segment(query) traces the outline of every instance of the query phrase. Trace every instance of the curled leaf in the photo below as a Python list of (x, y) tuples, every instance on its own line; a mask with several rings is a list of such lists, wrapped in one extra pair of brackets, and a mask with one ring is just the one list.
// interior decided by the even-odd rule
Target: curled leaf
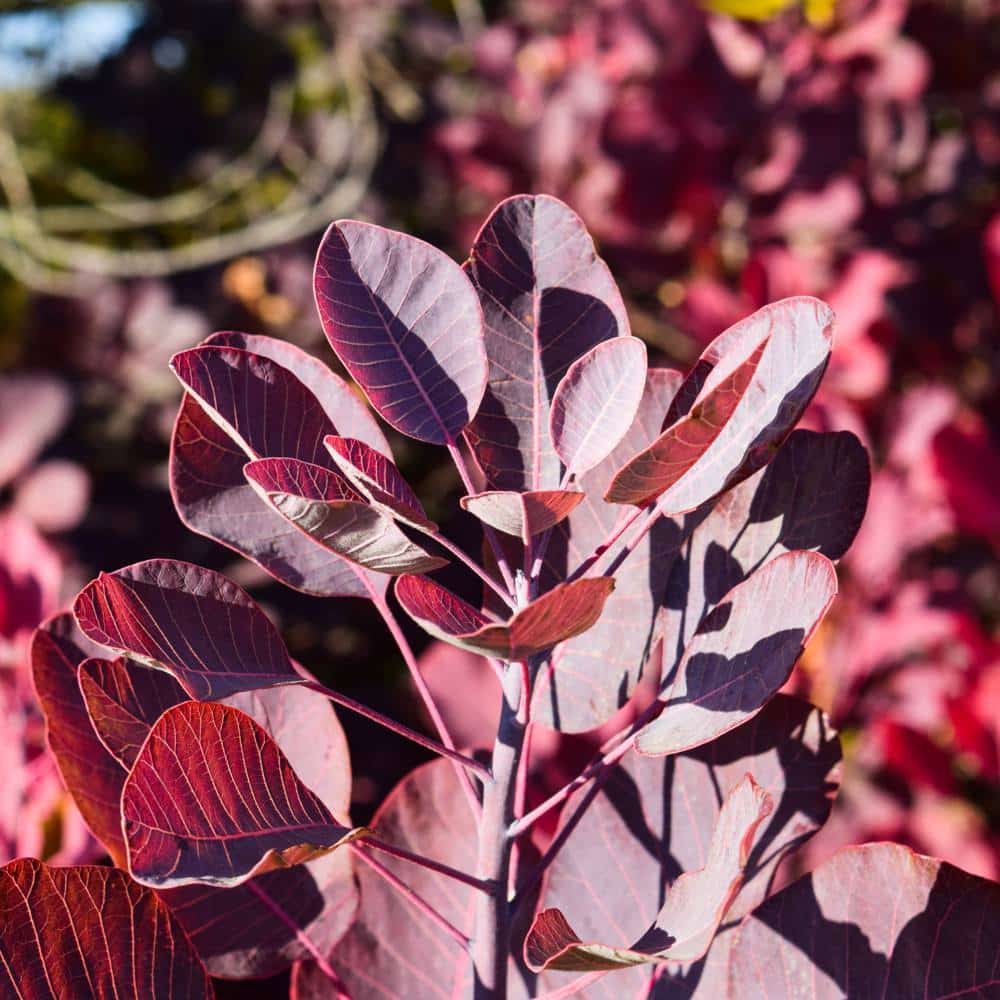
[(509, 491), (492, 491), (463, 497), (460, 502), (462, 507), (483, 522), (503, 532), (520, 538), (525, 541), (563, 521), (586, 496), (582, 492), (565, 490), (519, 492)]

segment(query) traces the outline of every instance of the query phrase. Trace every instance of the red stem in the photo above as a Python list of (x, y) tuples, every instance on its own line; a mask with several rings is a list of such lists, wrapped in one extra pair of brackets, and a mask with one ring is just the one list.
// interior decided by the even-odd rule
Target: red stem
[[(648, 508), (639, 508), (630, 514), (619, 518), (619, 521), (612, 533), (568, 576), (566, 582), (572, 582), (585, 575), (628, 529)], [(631, 543), (631, 548), (637, 543), (638, 539)]]
[(509, 593), (502, 587), (457, 545), (438, 532), (428, 535), (432, 539), (452, 554), (483, 581), (504, 603), (507, 607), (513, 610), (514, 603)]
[(357, 844), (350, 844), (355, 853), (359, 857), (397, 891), (416, 909), (457, 942), (464, 949), (469, 949), (469, 939), (426, 900), (405, 884), (390, 870), (359, 848)]
[(358, 841), (374, 849), (419, 866), (470, 886), (481, 892), (492, 895), (496, 892), (496, 884), (478, 878), (444, 864), (404, 849), (384, 842), (372, 836), (365, 836)]

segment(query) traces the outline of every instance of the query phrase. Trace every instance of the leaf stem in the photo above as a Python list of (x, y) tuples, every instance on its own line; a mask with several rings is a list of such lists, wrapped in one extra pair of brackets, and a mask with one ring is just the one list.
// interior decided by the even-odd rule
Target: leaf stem
[(284, 925), (290, 929), (315, 962), (320, 970), (330, 981), (335, 992), (334, 1000), (352, 1000), (344, 983), (308, 935), (269, 894), (258, 886), (253, 879), (245, 884), (275, 915)]
[(489, 782), (492, 778), (489, 768), (472, 758), (464, 755), (416, 731), (353, 699), (315, 681), (305, 683), (305, 687), (323, 695), (335, 703), (378, 724), (402, 737), (411, 741), (475, 773), (485, 782)]
[(509, 593), (501, 586), (481, 567), (458, 546), (438, 531), (428, 536), (453, 555), (480, 578), (504, 603), (509, 609), (514, 610), (514, 602)]
[[(596, 547), (593, 553), (589, 556), (567, 577), (566, 582), (570, 583), (585, 575), (640, 517), (648, 508), (638, 508), (630, 514), (623, 514), (610, 535)], [(637, 543), (639, 539), (632, 541), (632, 548)]]
[(365, 836), (359, 839), (359, 843), (365, 844), (373, 849), (419, 866), (470, 886), (481, 892), (491, 895), (496, 894), (497, 886), (489, 881), (480, 879), (445, 864), (385, 842), (373, 836)]
[(355, 853), (359, 857), (397, 891), (416, 909), (457, 942), (464, 949), (468, 950), (470, 945), (469, 938), (456, 927), (425, 899), (400, 880), (393, 872), (361, 849), (357, 844), (350, 844)]

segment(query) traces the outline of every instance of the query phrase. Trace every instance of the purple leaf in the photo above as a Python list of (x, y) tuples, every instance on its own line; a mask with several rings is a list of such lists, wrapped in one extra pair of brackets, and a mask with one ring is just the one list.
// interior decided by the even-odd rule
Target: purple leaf
[(505, 624), (494, 623), (442, 586), (427, 578), (407, 575), (398, 578), (395, 593), (404, 610), (430, 634), (465, 649), (508, 660), (523, 660), (568, 638), (581, 634), (593, 626), (600, 617), (607, 597), (615, 587), (611, 578), (583, 579), (556, 587), (517, 612)]
[(601, 343), (572, 364), (559, 384), (553, 397), (550, 415), (550, 434), (555, 450), (568, 473), (579, 476), (600, 463), (612, 452), (628, 432), (636, 416), (646, 383), (647, 365), (645, 344), (634, 337), (620, 337)]
[(120, 658), (114, 661), (92, 658), (82, 662), (77, 669), (79, 686), (92, 725), (105, 748), (127, 771), (131, 768), (153, 722), (167, 709), (188, 699), (188, 694), (172, 676), (163, 671), (147, 668)]
[(545, 195), (512, 197), (498, 205), (480, 231), (465, 267), (482, 301), (490, 383), (468, 435), (489, 489), (524, 491), (554, 489), (560, 486), (560, 463), (549, 436), (550, 407), (557, 387), (570, 365), (602, 341), (630, 335), (627, 314), (617, 286), (578, 216), (561, 201)]
[(69, 415), (71, 407), (71, 397), (66, 385), (56, 378), (40, 375), (19, 375), (0, 377), (0, 486), (5, 485), (22, 473), (63, 426)]
[(192, 697), (202, 700), (221, 698), (240, 691), (304, 682), (295, 670), (277, 630), (246, 592), (218, 573), (187, 563), (169, 560), (149, 560), (97, 577), (77, 597), (73, 610), (82, 631), (92, 641), (172, 674)]
[(474, 291), (459, 266), (439, 250), (420, 240), (367, 223), (341, 220), (330, 225), (320, 245), (315, 266), (314, 291), (324, 331), (336, 354), (383, 418), (403, 434), (435, 444), (452, 444), (476, 414), (485, 389), (487, 365), (482, 333), (482, 313)]
[(525, 541), (557, 524), (568, 516), (585, 497), (582, 492), (562, 490), (520, 492), (508, 491), (492, 491), (464, 497), (460, 501), (462, 508), (473, 514), (482, 522), (503, 532), (520, 538)]
[(739, 890), (757, 829), (774, 808), (771, 798), (748, 774), (728, 795), (720, 810), (709, 845), (707, 861), (702, 869), (682, 874), (674, 881), (654, 922), (632, 946), (622, 947), (581, 941), (558, 908), (545, 909), (537, 915), (525, 943), (525, 956), (529, 967), (539, 972), (549, 968), (567, 971), (614, 970), (647, 963), (682, 962), (696, 961), (706, 953), (718, 927)]
[[(377, 873), (362, 862), (357, 864), (362, 903), (356, 922), (329, 957), (354, 1000), (416, 1000), (450, 1000), (472, 994), (473, 972), (469, 953), (439, 927), (429, 921)], [(476, 870), (476, 824), (451, 766), (445, 761), (436, 761), (413, 771), (390, 793), (371, 822), (382, 840), (464, 871)], [(427, 869), (383, 854), (372, 854), (376, 860), (416, 892), (462, 932), (471, 935), (477, 891)], [(313, 963), (299, 963), (292, 979), (295, 1000), (330, 1000), (330, 982)], [(525, 1000), (530, 995), (512, 966), (507, 1000)]]
[[(757, 831), (741, 890), (729, 910), (728, 920), (738, 919), (763, 900), (779, 862), (806, 840), (825, 822), (840, 778), (840, 745), (823, 713), (790, 696), (778, 695), (751, 722), (692, 752), (654, 759), (628, 754), (596, 793), (580, 788), (564, 807), (557, 836), (567, 838), (547, 874), (543, 905), (559, 908), (572, 917), (574, 928), (584, 940), (604, 940), (612, 930), (622, 942), (637, 940), (656, 918), (664, 902), (664, 890), (684, 872), (704, 868), (708, 860), (707, 849), (723, 798), (749, 772), (774, 801), (774, 812)], [(717, 938), (706, 959), (687, 970), (670, 970), (678, 995), (717, 1000), (721, 993), (711, 991), (711, 983), (724, 974), (730, 931)], [(650, 989), (648, 972), (638, 968), (598, 980), (580, 993), (581, 1000), (617, 1000), (621, 997), (646, 997)], [(549, 972), (541, 976), (543, 989), (556, 989), (570, 980), (569, 975)], [(592, 795), (594, 800), (580, 818), (578, 810)], [(661, 976), (665, 997), (674, 995)]]
[(705, 351), (677, 394), (669, 415), (679, 422), (668, 428), (649, 452), (638, 456), (622, 470), (611, 485), (607, 498), (621, 503), (643, 503), (657, 496), (659, 508), (672, 514), (693, 510), (725, 489), (731, 487), (767, 463), (801, 415), (818, 386), (829, 357), (833, 320), (829, 307), (815, 299), (800, 297), (783, 300), (760, 310), (723, 333)]
[(783, 686), (800, 654), (837, 594), (837, 578), (832, 562), (816, 552), (795, 551), (777, 557), (735, 587), (702, 621), (684, 652), (673, 679), (659, 696), (667, 704), (662, 714), (637, 734), (636, 750), (649, 756), (675, 753), (706, 743), (751, 718)]
[(124, 864), (125, 852), (120, 819), (120, 795), (125, 773), (102, 745), (92, 725), (77, 682), (77, 665), (84, 660), (107, 652), (83, 636), (69, 612), (54, 617), (36, 631), (30, 648), (34, 685), (46, 722), (47, 743), (57, 763), (62, 780), (94, 835), (104, 846), (117, 864)]
[(33, 859), (20, 859), (0, 868), (0, 995), (21, 1000), (51, 1000), (90, 997), (99, 1000), (140, 996), (154, 1000), (207, 1000), (215, 995), (211, 982), (188, 937), (155, 894), (132, 881), (124, 872), (98, 866), (51, 867)]
[(692, 513), (686, 521), (693, 529), (684, 559), (677, 562), (669, 584), (667, 634), (677, 636), (677, 647), (670, 659), (678, 658), (704, 615), (732, 589), (756, 569), (789, 550), (811, 549), (836, 560), (849, 548), (864, 515), (870, 483), (869, 460), (864, 447), (848, 432), (820, 434), (809, 431), (794, 431), (770, 465), (719, 498), (711, 510)]
[(946, 863), (914, 853), (900, 844), (880, 843), (847, 848), (763, 904), (743, 923), (732, 951), (729, 977), (731, 997), (742, 996), (751, 982), (755, 995), (768, 1000), (785, 1000), (806, 995), (817, 1000), (851, 997), (994, 997), (1000, 985), (1000, 885), (971, 875)]
[(188, 393), (181, 404), (173, 434), (170, 467), (172, 493), (180, 516), (189, 527), (236, 550), (291, 587), (321, 596), (367, 596), (367, 589), (354, 568), (302, 536), (262, 502), (243, 477), (243, 465), (256, 457), (295, 457), (335, 468), (322, 446), (322, 438), (330, 433), (346, 433), (389, 455), (389, 448), (369, 411), (350, 388), (319, 361), (288, 344), (269, 338), (224, 332), (209, 339), (204, 347), (177, 356), (178, 374), (195, 382), (204, 403)]
[[(604, 724), (626, 702), (635, 689), (654, 640), (654, 625), (660, 612), (670, 572), (683, 538), (679, 524), (663, 518), (622, 562), (623, 539), (610, 547), (603, 564), (618, 565), (616, 590), (608, 600), (599, 623), (585, 635), (557, 646), (539, 674), (532, 703), (533, 720), (566, 732), (582, 732)], [(651, 368), (637, 417), (625, 438), (605, 461), (581, 477), (579, 485), (587, 496), (569, 516), (554, 528), (546, 552), (542, 576), (543, 589), (556, 585), (609, 537), (620, 522), (623, 508), (603, 502), (603, 495), (614, 472), (630, 457), (656, 437), (680, 380), (679, 372)]]
[(227, 887), (238, 885), (265, 872), (306, 862), (344, 844), (364, 833), (364, 828), (351, 828), (338, 821), (318, 796), (301, 782), (282, 752), (268, 733), (244, 712), (221, 704), (186, 702), (171, 708), (153, 725), (122, 791), (122, 820), (128, 851), (129, 870), (138, 881), (161, 889), (199, 882)]
[(247, 479), (269, 505), (291, 524), (322, 546), (341, 557), (373, 572), (389, 574), (430, 572), (447, 564), (447, 560), (432, 555), (407, 537), (392, 517), (382, 512), (362, 497), (340, 475), (322, 467), (293, 459), (275, 458), (248, 463), (244, 470)]
[(420, 501), (398, 469), (391, 460), (364, 442), (354, 439), (330, 436), (325, 439), (324, 443), (341, 472), (357, 490), (363, 494), (373, 505), (389, 513), (398, 519), (420, 530), (432, 532), (437, 531), (437, 526), (428, 519)]

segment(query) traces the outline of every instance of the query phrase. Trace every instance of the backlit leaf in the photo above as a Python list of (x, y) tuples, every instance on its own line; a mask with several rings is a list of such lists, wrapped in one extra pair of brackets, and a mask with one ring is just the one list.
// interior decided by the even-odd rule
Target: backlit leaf
[(552, 527), (567, 517), (584, 498), (583, 492), (564, 490), (518, 492), (508, 491), (493, 491), (463, 497), (460, 502), (462, 507), (483, 522), (503, 532), (526, 540)]

